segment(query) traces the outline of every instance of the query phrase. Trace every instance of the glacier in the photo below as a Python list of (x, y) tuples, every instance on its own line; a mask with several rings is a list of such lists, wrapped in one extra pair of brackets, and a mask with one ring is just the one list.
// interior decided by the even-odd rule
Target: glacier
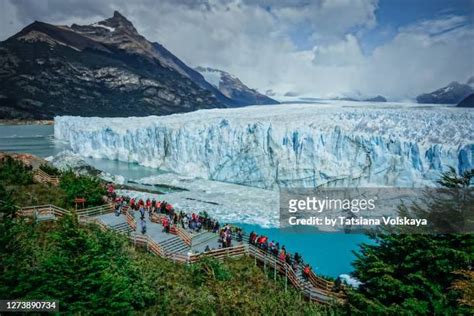
[(473, 110), (437, 105), (421, 105), (406, 103), (381, 103), (341, 101), (325, 101), (313, 104), (287, 104), (229, 109), (215, 109), (163, 116), (111, 118), (60, 116), (55, 118), (54, 135), (56, 139), (68, 141), (73, 152), (89, 157), (121, 160), (197, 178), (227, 182), (268, 189), (283, 187), (358, 186), (388, 186), (409, 187), (434, 186), (441, 173), (453, 167), (460, 172), (474, 168), (474, 114)]

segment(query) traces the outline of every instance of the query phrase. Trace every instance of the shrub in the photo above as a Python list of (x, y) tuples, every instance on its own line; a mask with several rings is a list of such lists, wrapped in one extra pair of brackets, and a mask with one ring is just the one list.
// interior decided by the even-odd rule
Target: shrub
[(67, 199), (67, 203), (72, 206), (74, 204), (73, 202), (76, 197), (82, 197), (86, 198), (87, 206), (95, 206), (103, 204), (102, 196), (106, 195), (106, 190), (103, 184), (100, 179), (94, 177), (84, 176), (79, 176), (75, 174), (71, 171), (67, 171), (62, 174), (60, 180), (60, 188), (65, 192)]
[(13, 159), (11, 156), (4, 156), (0, 161), (0, 178), (4, 185), (9, 184), (19, 184), (24, 185), (33, 183), (33, 178), (31, 170), (31, 167), (25, 165), (25, 164), (18, 160)]
[(41, 165), (40, 165), (39, 169), (43, 171), (51, 176), (60, 176), (61, 174), (60, 170), (56, 168), (55, 167), (48, 164), (43, 164)]

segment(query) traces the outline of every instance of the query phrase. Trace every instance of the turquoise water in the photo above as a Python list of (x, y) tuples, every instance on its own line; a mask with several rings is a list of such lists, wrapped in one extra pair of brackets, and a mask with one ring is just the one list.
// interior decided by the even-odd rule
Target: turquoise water
[(55, 141), (53, 137), (54, 131), (54, 127), (51, 125), (0, 125), (0, 151), (5, 151), (23, 153), (29, 153), (41, 157), (45, 157), (53, 155), (64, 149), (67, 145), (63, 143)]
[[(355, 257), (353, 251), (357, 251), (359, 243), (370, 241), (366, 235), (328, 234), (316, 233), (300, 234), (287, 232), (274, 228), (268, 229), (253, 225), (236, 223), (248, 232), (255, 231), (259, 234), (265, 235), (285, 246), (292, 253), (297, 252), (301, 253), (304, 259), (312, 265), (315, 272), (334, 277), (340, 274), (349, 273), (353, 270), (351, 264)], [(55, 141), (53, 137), (54, 129), (52, 125), (0, 125), (0, 151), (4, 151), (30, 153), (42, 157), (48, 157), (68, 148), (67, 143)], [(86, 162), (98, 169), (117, 175), (121, 175), (129, 179), (137, 179), (162, 173), (160, 170), (140, 166), (136, 164), (102, 159), (85, 158)]]
[(316, 273), (334, 277), (344, 273), (349, 274), (353, 269), (350, 263), (356, 258), (352, 251), (359, 251), (358, 245), (363, 242), (373, 243), (366, 235), (360, 234), (322, 233), (300, 233), (290, 232), (276, 228), (263, 228), (257, 225), (240, 224), (236, 224), (244, 229), (248, 233), (254, 230), (257, 234), (268, 236), (270, 240), (278, 241), (280, 246), (285, 245), (286, 249), (292, 253), (297, 252), (303, 255), (304, 261), (310, 263)]
[[(50, 125), (0, 125), (0, 151), (23, 153), (29, 153), (44, 158), (54, 155), (64, 150), (69, 148), (68, 143), (54, 140), (54, 126)], [(89, 164), (100, 170), (102, 170), (114, 175), (121, 175), (127, 178), (134, 179), (139, 179), (145, 177), (156, 175), (163, 172), (152, 168), (146, 168), (134, 163), (129, 163), (104, 159), (85, 158), (84, 160)]]

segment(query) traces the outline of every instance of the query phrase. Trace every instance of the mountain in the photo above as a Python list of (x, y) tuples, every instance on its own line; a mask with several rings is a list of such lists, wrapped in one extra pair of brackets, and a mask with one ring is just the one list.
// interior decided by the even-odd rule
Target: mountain
[(188, 66), (158, 43), (151, 42), (139, 34), (131, 22), (116, 10), (111, 18), (89, 25), (78, 25), (66, 26), (35, 22), (0, 44), (0, 118), (28, 118), (47, 119), (57, 115), (108, 116), (132, 116), (159, 115), (193, 111), (198, 109), (231, 107), (241, 105), (240, 101), (231, 100), (206, 81), (202, 75)]
[(378, 95), (374, 97), (368, 97), (364, 98), (358, 97), (336, 97), (335, 100), (351, 101), (362, 102), (387, 102), (387, 99), (384, 97), (380, 95)]
[(424, 103), (447, 104), (456, 104), (472, 93), (474, 93), (474, 89), (472, 85), (474, 82), (474, 77), (471, 77), (466, 84), (462, 84), (456, 81), (452, 82), (445, 87), (439, 89), (432, 92), (419, 95), (416, 99), (418, 103)]
[(461, 101), (461, 102), (457, 104), (457, 107), (463, 107), (474, 108), (474, 93), (472, 93)]
[(387, 102), (387, 99), (384, 97), (380, 95), (375, 96), (377, 97), (373, 97), (362, 100), (362, 101), (375, 102)]
[(220, 92), (227, 97), (235, 101), (238, 105), (261, 104), (278, 104), (279, 102), (248, 87), (244, 84), (236, 77), (224, 71), (207, 67), (197, 67), (196, 70), (200, 72), (208, 82), (209, 82), (214, 86), (219, 89)]

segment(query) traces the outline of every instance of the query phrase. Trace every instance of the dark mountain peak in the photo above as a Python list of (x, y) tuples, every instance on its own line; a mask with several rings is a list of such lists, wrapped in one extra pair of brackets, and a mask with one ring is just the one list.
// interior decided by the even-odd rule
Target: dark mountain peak
[(418, 103), (425, 103), (448, 104), (456, 104), (460, 102), (464, 98), (474, 92), (474, 89), (470, 85), (466, 84), (462, 84), (456, 81), (453, 81), (446, 86), (442, 88), (436, 90), (429, 93), (425, 93), (420, 95), (416, 98)]
[(114, 11), (114, 12), (112, 17), (97, 23), (95, 24), (106, 26), (114, 29), (118, 29), (129, 33), (138, 34), (138, 32), (130, 21), (118, 11)]
[(19, 32), (8, 39), (6, 42), (18, 41), (32, 43), (30, 44), (39, 43), (45, 43), (50, 46), (54, 46), (58, 45), (67, 46), (76, 50), (82, 50), (87, 47), (103, 51), (108, 51), (105, 47), (99, 43), (77, 34), (73, 29), (63, 25), (54, 25), (39, 21), (35, 21), (24, 28)]
[(35, 20), (35, 21), (31, 23), (25, 27), (19, 32), (12, 36), (11, 38), (18, 38), (32, 31), (37, 31), (42, 32), (46, 29), (48, 29), (55, 26), (39, 21)]
[(115, 10), (113, 13), (113, 18), (116, 19), (121, 19), (127, 21), (128, 21), (119, 11)]

